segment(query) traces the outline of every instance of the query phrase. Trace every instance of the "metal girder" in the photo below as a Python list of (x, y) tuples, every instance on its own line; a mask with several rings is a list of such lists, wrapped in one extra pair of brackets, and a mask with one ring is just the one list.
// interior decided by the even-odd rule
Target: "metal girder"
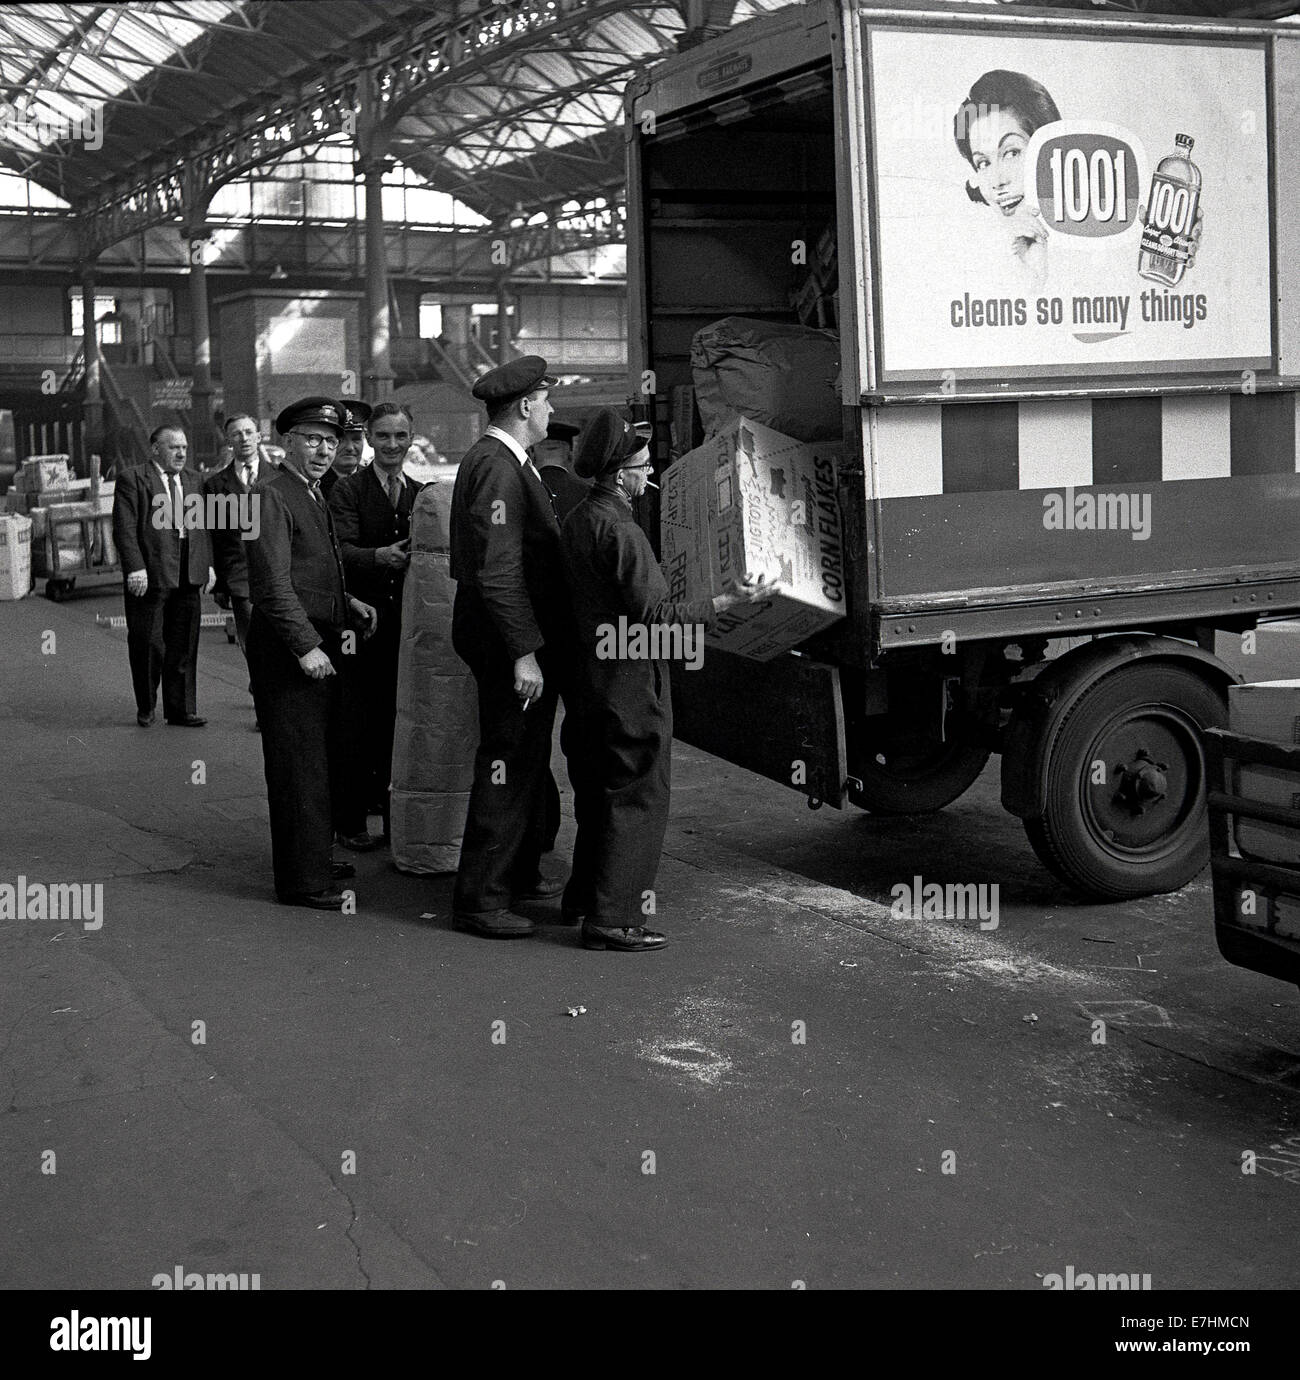
[[(668, 6), (640, 0), (486, 0), (466, 15), (459, 5), (455, 17), (437, 16), (379, 45), (363, 59), (338, 62), (319, 85), (249, 110), (237, 118), (234, 129), (207, 130), (185, 141), (127, 181), (76, 206), (89, 228), (89, 242), (100, 250), (144, 228), (179, 220), (199, 223), (209, 200), (218, 187), (295, 148), (341, 131), (355, 136), (362, 82), (370, 84), (379, 101), (382, 122), (390, 128), (423, 99), (549, 39), (559, 39), (612, 14), (661, 12)], [(560, 52), (581, 54), (582, 42), (556, 43)]]
[[(506, 259), (510, 269), (578, 250), (622, 243), (626, 240), (626, 206), (613, 200), (623, 192), (621, 184), (616, 188), (610, 186), (604, 207), (591, 206), (567, 213), (558, 207), (550, 210), (544, 223), (507, 229), (482, 232), (481, 237), (491, 242), (493, 263)], [(497, 252), (497, 245), (503, 246), (504, 254)]]
[[(340, 131), (352, 132), (361, 100), (359, 82), (378, 72), (384, 64), (378, 60), (369, 65), (350, 63), (316, 88), (299, 90), (287, 100), (282, 97), (237, 116), (234, 125), (188, 140), (125, 183), (77, 207), (89, 227), (91, 243), (99, 250), (149, 226), (182, 219), (198, 224), (213, 193), (223, 184), (292, 149)], [(186, 199), (186, 183), (203, 204), (195, 206)]]
[(354, 85), (345, 84), (332, 90), (300, 93), (298, 100), (244, 117), (235, 128), (210, 141), (208, 147), (181, 162), (160, 166), (131, 185), (80, 209), (89, 230), (92, 243), (101, 250), (142, 229), (177, 220), (200, 226), (212, 196), (222, 185), (298, 147), (315, 142), (346, 128), (354, 113), (358, 99)]
[(577, 27), (590, 27), (608, 15), (647, 8), (642, 0), (513, 0), (498, 0), (487, 8), (493, 12), (489, 18), (482, 11), (376, 68), (385, 107), (385, 120), (394, 121), (423, 98), (476, 72), (498, 64), (513, 53), (531, 51), (547, 40), (558, 37)]
[[(568, 212), (560, 204), (549, 206), (541, 223), (477, 228), (389, 225), (388, 230), (390, 272), (398, 278), (452, 277), (458, 272), (482, 282), (574, 252), (624, 242), (625, 210), (613, 200), (622, 194), (622, 183), (605, 188), (606, 206), (587, 205)], [(238, 226), (216, 225), (212, 229), (237, 232), (234, 238), (222, 237), (222, 247), (208, 259), (209, 272), (225, 270), (257, 275), (267, 273), (278, 263), (294, 272), (354, 280), (362, 270), (361, 223), (304, 222), (274, 223), (254, 221)], [(64, 271), (86, 257), (73, 222), (56, 216), (29, 217), (0, 215), (0, 272), (26, 264)], [(189, 255), (182, 228), (174, 223), (151, 228), (146, 265), (117, 245), (100, 258), (101, 269), (175, 270), (185, 268)]]

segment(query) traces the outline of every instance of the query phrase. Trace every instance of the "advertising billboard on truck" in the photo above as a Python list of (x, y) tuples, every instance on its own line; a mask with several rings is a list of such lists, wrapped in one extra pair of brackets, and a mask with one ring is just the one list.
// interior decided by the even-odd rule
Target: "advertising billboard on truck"
[(930, 378), (946, 368), (966, 375), (1059, 374), (1085, 368), (1111, 373), (1263, 368), (1273, 357), (1270, 266), (1269, 135), (1266, 52), (1261, 41), (1174, 41), (1010, 34), (952, 34), (879, 28), (867, 35), (884, 378)]

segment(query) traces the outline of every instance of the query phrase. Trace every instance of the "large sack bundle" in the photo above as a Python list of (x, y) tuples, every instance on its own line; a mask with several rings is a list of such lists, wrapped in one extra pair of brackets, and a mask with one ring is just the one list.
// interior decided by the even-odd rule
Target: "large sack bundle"
[(423, 488), (417, 498), (411, 518), (411, 560), (404, 587), (391, 802), (391, 854), (397, 869), (412, 873), (452, 872), (457, 868), (478, 740), (477, 697), (472, 675), (451, 646), (452, 608), (456, 586), (449, 573), (449, 516), (455, 469), (448, 469)]
[(802, 442), (832, 440), (841, 437), (841, 403), (835, 387), (840, 366), (840, 351), (837, 333), (800, 326), (763, 322), (732, 315), (697, 331), (692, 343), (691, 360), (699, 412), (707, 435), (714, 435), (742, 416)]

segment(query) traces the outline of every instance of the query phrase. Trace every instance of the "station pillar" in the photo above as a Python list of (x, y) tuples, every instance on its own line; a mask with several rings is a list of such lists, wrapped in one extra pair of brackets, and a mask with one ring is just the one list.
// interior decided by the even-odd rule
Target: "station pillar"
[(391, 330), (382, 193), (385, 159), (369, 158), (363, 164), (365, 195), (366, 329), (368, 347), (364, 392), (368, 401), (377, 402), (392, 395), (394, 376), (390, 360), (390, 340)]
[(205, 261), (208, 231), (205, 225), (187, 227), (185, 234), (189, 264), (188, 274), (191, 304), (191, 335), (193, 360), (191, 398), (191, 442), (194, 466), (202, 471), (210, 468), (218, 451), (212, 407), (211, 340)]
[(92, 453), (104, 454), (104, 415), (97, 327), (95, 317), (95, 283), (93, 263), (83, 265), (81, 285), (83, 316), (84, 394), (82, 404), (83, 466), (87, 477), (90, 472), (90, 457)]

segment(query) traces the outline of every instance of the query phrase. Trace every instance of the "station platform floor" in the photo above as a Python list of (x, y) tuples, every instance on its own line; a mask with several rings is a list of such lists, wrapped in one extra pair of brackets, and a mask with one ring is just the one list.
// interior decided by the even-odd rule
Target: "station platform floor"
[[(987, 784), (940, 817), (875, 826), (865, 815), (811, 814), (797, 797), (679, 744), (672, 821), (657, 885), (669, 948), (650, 956), (584, 952), (573, 930), (548, 926), (526, 942), (491, 943), (450, 928), (450, 877), (404, 877), (380, 853), (359, 856), (355, 917), (284, 908), (273, 902), (261, 754), (240, 655), (217, 628), (202, 633), (198, 730), (135, 726), (123, 632), (96, 625), (95, 614), (121, 611), (117, 595), (0, 604), (0, 882), (103, 883), (102, 926), (34, 919), (0, 921), (0, 1203), (0, 1287), (144, 1289), (173, 1271), (256, 1273), (265, 1289), (684, 1288), (1036, 1289), (1065, 1270), (1149, 1274), (1154, 1288), (1296, 1288), (1295, 1211), (1300, 1185), (1300, 1005), (1295, 990), (1227, 967), (1215, 955), (1205, 882), (1134, 907), (1074, 907), (1004, 818), (993, 825)], [(890, 886), (919, 875), (1003, 885), (1003, 924), (895, 918)], [(569, 819), (552, 865), (562, 872)]]

